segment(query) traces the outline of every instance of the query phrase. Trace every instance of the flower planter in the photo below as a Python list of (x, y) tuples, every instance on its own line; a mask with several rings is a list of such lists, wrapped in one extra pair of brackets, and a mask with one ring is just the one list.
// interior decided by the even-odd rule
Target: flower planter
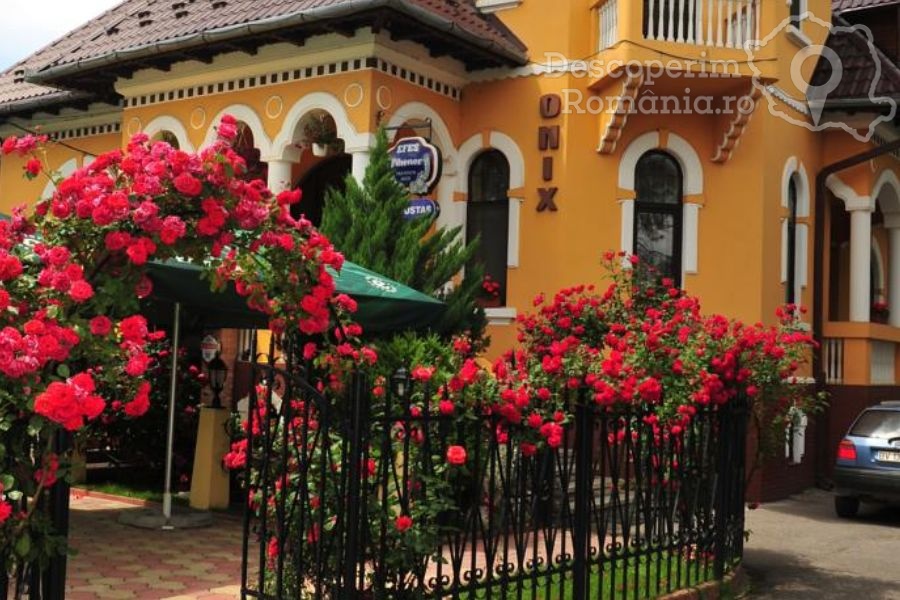
[(312, 143), (312, 152), (314, 156), (320, 158), (328, 156), (330, 148), (329, 145), (320, 143)]

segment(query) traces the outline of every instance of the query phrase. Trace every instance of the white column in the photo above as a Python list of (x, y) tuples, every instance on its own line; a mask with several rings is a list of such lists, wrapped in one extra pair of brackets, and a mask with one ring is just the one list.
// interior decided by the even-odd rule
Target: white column
[(850, 271), (850, 320), (854, 322), (870, 322), (870, 304), (872, 236), (872, 212), (869, 207), (851, 210)]
[(896, 327), (900, 327), (900, 227), (893, 227), (888, 230), (890, 237), (889, 241), (890, 245), (889, 256), (889, 277), (887, 289), (889, 303), (890, 317), (889, 315), (890, 325)]
[(364, 178), (366, 169), (369, 165), (371, 151), (367, 148), (363, 149), (356, 149), (351, 151), (352, 161), (352, 176), (360, 183), (362, 183)]
[(275, 194), (288, 189), (292, 188), (292, 168), (294, 163), (290, 161), (274, 159), (268, 161), (268, 179), (267, 184), (269, 189)]

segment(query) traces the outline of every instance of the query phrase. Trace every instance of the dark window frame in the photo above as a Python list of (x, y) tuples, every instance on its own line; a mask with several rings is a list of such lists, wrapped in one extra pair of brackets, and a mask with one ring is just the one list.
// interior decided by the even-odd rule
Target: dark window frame
[[(642, 155), (635, 166), (635, 185), (636, 195), (634, 205), (633, 236), (633, 254), (638, 255), (638, 246), (639, 226), (642, 214), (658, 214), (672, 217), (674, 234), (672, 260), (675, 269), (675, 273), (667, 273), (659, 274), (663, 277), (671, 277), (674, 281), (676, 286), (682, 286), (683, 256), (684, 181), (684, 175), (680, 164), (672, 154), (661, 150), (652, 150)], [(677, 172), (677, 185), (675, 189), (679, 190), (676, 202), (654, 202), (640, 199), (641, 182), (638, 180), (641, 162), (652, 156), (660, 156), (671, 162)]]
[(792, 174), (789, 180), (787, 194), (788, 212), (786, 244), (786, 271), (785, 294), (785, 303), (797, 305), (798, 300), (796, 292), (797, 286), (797, 255), (798, 251), (797, 244), (799, 190), (796, 181), (796, 175)]
[[(507, 306), (508, 277), (509, 222), (510, 206), (509, 191), (511, 172), (509, 160), (502, 151), (488, 147), (473, 159), (468, 172), (468, 190), (466, 228), (465, 234), (467, 244), (472, 243), (476, 237), (481, 241), (472, 261), (481, 259), (486, 275), (500, 285), (498, 301), (501, 308)], [(494, 273), (484, 259), (489, 251), (496, 252), (498, 256), (492, 257), (497, 265)], [(484, 218), (480, 218), (479, 210), (495, 220), (491, 224), (496, 231), (486, 229)], [(488, 190), (489, 197), (479, 197), (478, 192), (496, 186), (495, 194)], [(500, 176), (498, 181), (490, 182), (487, 178), (493, 176)], [(494, 306), (486, 296), (483, 300), (486, 305)], [(477, 182), (475, 178), (479, 176), (485, 177), (485, 181)], [(492, 234), (488, 240), (485, 232)], [(476, 223), (481, 226), (476, 230)], [(497, 168), (501, 169), (498, 175)]]

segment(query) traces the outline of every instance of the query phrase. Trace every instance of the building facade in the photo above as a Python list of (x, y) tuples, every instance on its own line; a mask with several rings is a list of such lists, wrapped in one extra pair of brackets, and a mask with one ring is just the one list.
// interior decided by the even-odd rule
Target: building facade
[[(773, 321), (777, 307), (792, 302), (809, 310), (803, 317), (822, 343), (809, 382), (829, 388), (833, 406), (815, 430), (799, 427), (782, 466), (765, 472), (759, 483), (767, 498), (787, 493), (827, 476), (836, 442), (859, 407), (900, 392), (900, 164), (897, 153), (883, 152), (840, 169), (842, 162), (885, 147), (897, 138), (895, 99), (900, 98), (897, 2), (881, 0), (372, 0), (362, 1), (128, 0), (5, 72), (0, 79), (0, 136), (40, 130), (59, 141), (48, 150), (48, 164), (66, 175), (140, 131), (191, 151), (215, 140), (215, 124), (227, 112), (240, 120), (242, 152), (274, 191), (298, 185), (305, 190), (301, 207), (314, 222), (320, 217), (324, 190), (350, 173), (362, 177), (377, 128), (385, 125), (393, 135), (427, 137), (442, 151), (442, 176), (432, 195), (440, 207), (439, 226), (462, 226), (468, 237), (481, 237), (480, 257), (499, 289), (487, 302), (493, 349), (515, 344), (515, 316), (530, 309), (533, 296), (575, 284), (602, 282), (601, 255), (609, 249), (639, 254), (703, 299), (704, 308), (749, 321)], [(0, 212), (49, 195), (53, 185), (21, 179), (22, 166), (14, 156), (0, 162)]]

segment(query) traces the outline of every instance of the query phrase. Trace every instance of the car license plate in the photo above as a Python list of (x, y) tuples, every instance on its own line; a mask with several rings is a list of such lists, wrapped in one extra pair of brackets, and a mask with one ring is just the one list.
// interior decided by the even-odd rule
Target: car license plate
[(900, 451), (877, 451), (875, 454), (875, 459), (880, 462), (900, 463)]

